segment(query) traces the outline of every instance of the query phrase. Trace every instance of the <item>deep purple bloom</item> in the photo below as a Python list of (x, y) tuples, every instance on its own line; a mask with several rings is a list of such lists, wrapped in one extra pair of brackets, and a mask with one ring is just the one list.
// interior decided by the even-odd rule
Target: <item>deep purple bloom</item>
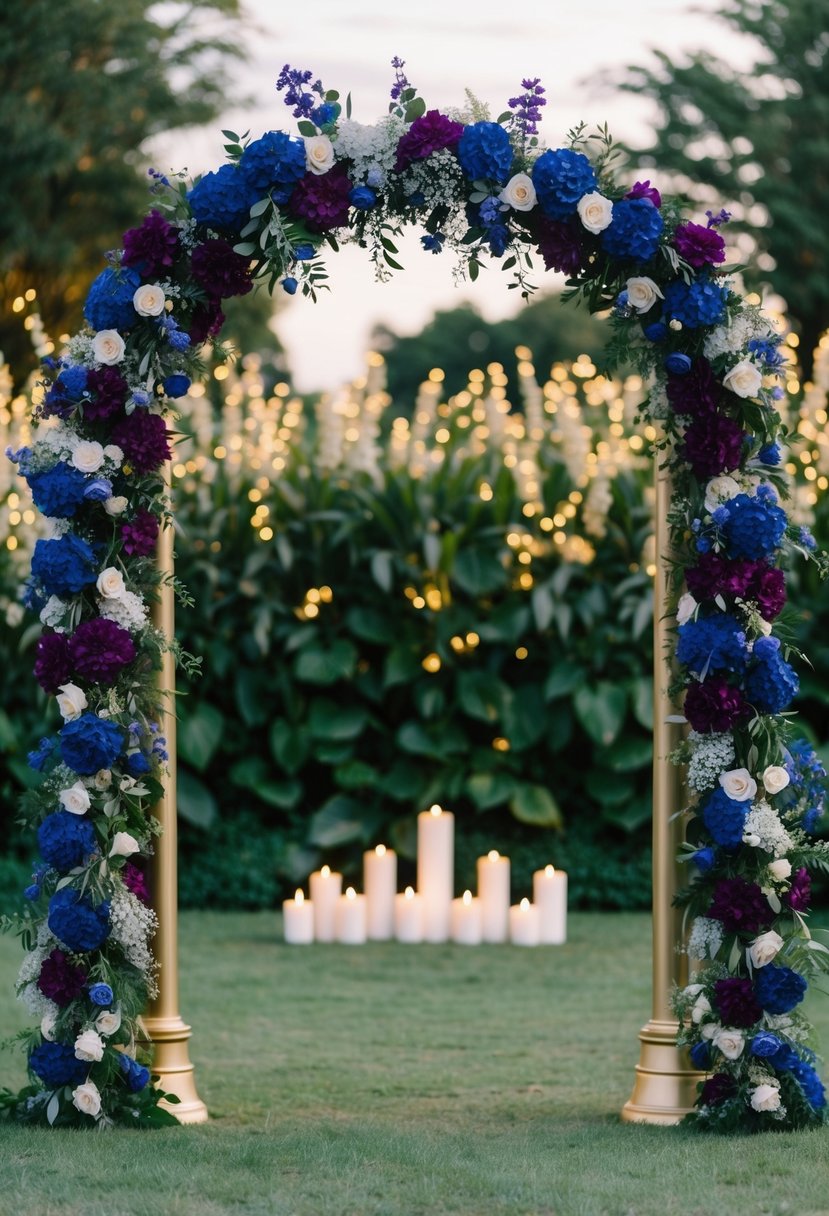
[(172, 268), (179, 246), (179, 231), (165, 219), (159, 211), (153, 210), (146, 216), (139, 227), (127, 230), (123, 237), (123, 263), (138, 270), (147, 278), (164, 275)]
[(586, 194), (595, 190), (597, 183), (596, 174), (588, 158), (582, 153), (567, 149), (549, 149), (540, 155), (532, 167), (531, 175), (542, 212), (551, 219), (562, 220), (575, 213), (580, 199)]
[(78, 675), (91, 682), (106, 685), (112, 684), (126, 665), (135, 659), (136, 649), (129, 632), (112, 620), (98, 617), (80, 623), (68, 642), (69, 653), (74, 669)]
[(691, 266), (698, 269), (706, 265), (721, 263), (725, 260), (725, 247), (723, 238), (715, 229), (690, 222), (686, 222), (677, 227), (674, 234), (673, 244), (682, 258)]
[(803, 1000), (808, 986), (806, 980), (791, 968), (771, 963), (756, 971), (754, 984), (755, 994), (762, 1007), (766, 1012), (777, 1015), (788, 1013)]
[(712, 792), (701, 809), (701, 817), (714, 842), (724, 848), (733, 849), (740, 845), (742, 841), (745, 822), (750, 809), (750, 803), (737, 801), (729, 797), (723, 788), (718, 786)]
[(535, 222), (534, 227), (538, 251), (544, 261), (546, 269), (561, 272), (573, 277), (579, 272), (584, 256), (584, 228), (574, 219), (554, 220), (542, 216)]
[(190, 322), (189, 331), (191, 340), (194, 345), (198, 345), (210, 338), (215, 338), (220, 332), (225, 320), (219, 301), (210, 299), (197, 305), (193, 312)]
[(81, 1085), (87, 1078), (90, 1067), (89, 1060), (80, 1060), (76, 1057), (73, 1045), (46, 1040), (34, 1048), (29, 1056), (28, 1067), (50, 1090), (63, 1086)]
[(423, 160), (433, 153), (447, 148), (454, 149), (464, 132), (463, 124), (450, 119), (433, 108), (416, 119), (401, 137), (397, 147), (395, 171), (399, 173), (416, 161)]
[(678, 377), (669, 375), (667, 379), (667, 395), (675, 413), (695, 417), (709, 414), (716, 409), (722, 390), (707, 360), (702, 357), (694, 359), (690, 372), (686, 375)]
[(87, 975), (82, 966), (74, 964), (68, 959), (64, 951), (56, 948), (43, 960), (37, 986), (45, 997), (61, 1007), (67, 1006), (82, 992), (87, 981)]
[(721, 554), (711, 552), (701, 555), (696, 565), (686, 570), (686, 580), (689, 591), (698, 602), (718, 597), (746, 597), (754, 570), (754, 563), (744, 560), (730, 561)]
[(728, 684), (726, 680), (720, 677), (713, 677), (701, 682), (694, 682), (687, 688), (684, 705), (685, 714), (692, 729), (702, 733), (720, 733), (728, 731), (751, 715), (750, 707), (746, 703), (741, 690)]
[(136, 513), (132, 520), (121, 525), (121, 534), (124, 551), (131, 556), (145, 557), (150, 556), (154, 553), (158, 536), (159, 526), (157, 517), (141, 507)]
[(143, 903), (148, 905), (151, 901), (144, 872), (131, 862), (127, 861), (121, 871), (121, 876), (125, 886)]
[(601, 245), (611, 257), (626, 261), (646, 262), (656, 254), (664, 222), (659, 210), (645, 197), (626, 198), (613, 203), (611, 224), (601, 234)]
[(252, 290), (252, 282), (248, 272), (249, 260), (236, 253), (228, 241), (221, 239), (211, 239), (196, 247), (191, 254), (191, 267), (193, 278), (204, 290), (211, 299), (218, 299), (244, 295)]
[(794, 876), (789, 890), (783, 897), (783, 902), (797, 912), (804, 912), (808, 909), (811, 899), (812, 884), (808, 870), (804, 867), (799, 867)]
[(771, 621), (779, 614), (786, 602), (786, 586), (784, 570), (776, 567), (771, 567), (763, 562), (756, 562), (754, 573), (748, 588), (748, 598), (756, 602), (764, 620)]
[(161, 467), (171, 456), (166, 425), (162, 416), (142, 410), (137, 410), (121, 419), (113, 429), (111, 438), (113, 443), (123, 450), (126, 460), (139, 475), (152, 472)]
[[(766, 897), (759, 886), (738, 876), (720, 879), (715, 886), (711, 904), (706, 914), (709, 918), (720, 920), (726, 932), (740, 933), (753, 935), (769, 928), (774, 915)], [(768, 965), (762, 971), (768, 970)]]
[(715, 1007), (724, 1025), (739, 1028), (747, 1028), (755, 1024), (762, 1016), (763, 1011), (755, 997), (751, 980), (737, 977), (717, 980), (714, 985), (715, 997)]
[(724, 1073), (718, 1073), (704, 1082), (698, 1101), (700, 1106), (716, 1106), (721, 1105), (729, 1099), (733, 1097), (736, 1092), (736, 1082), (731, 1075)]
[(71, 951), (79, 953), (97, 950), (109, 936), (110, 930), (109, 905), (106, 901), (96, 906), (89, 895), (82, 895), (74, 887), (65, 887), (55, 892), (49, 902), (48, 926), (57, 939)]
[(656, 187), (652, 187), (648, 179), (643, 182), (636, 182), (630, 191), (626, 194), (625, 198), (632, 199), (645, 198), (649, 200), (655, 208), (660, 209), (662, 200), (660, 192)]
[(33, 672), (36, 679), (45, 692), (49, 694), (56, 694), (59, 686), (70, 681), (72, 670), (68, 647), (68, 639), (64, 633), (46, 632), (39, 639), (36, 645), (36, 659)]
[(128, 395), (128, 384), (118, 369), (110, 366), (100, 366), (89, 371), (88, 382), (89, 397), (83, 401), (83, 414), (85, 420), (94, 421), (110, 418), (122, 411)]
[(705, 480), (739, 467), (745, 434), (737, 420), (715, 413), (695, 419), (686, 430), (682, 449), (684, 458), (690, 465), (697, 480)]
[(350, 194), (352, 186), (344, 166), (336, 165), (329, 172), (319, 175), (307, 172), (295, 188), (289, 203), (291, 212), (304, 221), (312, 232), (324, 232), (347, 225), (350, 205)]

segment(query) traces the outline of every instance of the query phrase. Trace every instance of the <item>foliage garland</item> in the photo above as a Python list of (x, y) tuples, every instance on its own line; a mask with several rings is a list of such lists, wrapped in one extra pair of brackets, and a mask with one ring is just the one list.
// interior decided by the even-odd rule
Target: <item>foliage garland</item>
[(789, 703), (798, 687), (788, 650), (771, 625), (785, 602), (784, 554), (796, 550), (823, 563), (807, 533), (790, 525), (778, 501), (787, 491), (780, 469), (780, 334), (735, 286), (719, 231), (727, 212), (698, 225), (645, 181), (624, 192), (614, 177), (615, 149), (607, 130), (574, 129), (562, 148), (542, 150), (536, 130), (545, 90), (531, 79), (496, 122), (473, 97), (462, 114), (427, 110), (396, 59), (389, 114), (372, 127), (359, 125), (311, 73), (284, 67), (277, 83), (298, 122), (301, 139), (275, 130), (252, 142), (226, 131), (228, 162), (193, 185), (153, 173), (154, 207), (93, 284), (84, 308), (88, 325), (46, 369), (36, 443), (11, 455), (47, 519), (49, 534), (36, 544), (27, 601), (44, 623), (35, 667), (37, 681), (56, 698), (65, 725), (29, 757), (43, 780), (23, 801), (22, 816), (37, 834), (43, 862), (26, 892), (28, 908), (17, 924), (27, 950), (17, 987), (41, 1026), (23, 1036), (33, 1085), (3, 1102), (13, 1117), (56, 1125), (152, 1124), (169, 1118), (136, 1055), (139, 1015), (155, 985), (149, 941), (155, 926), (143, 870), (157, 826), (150, 812), (165, 776), (156, 675), (165, 640), (148, 620), (160, 577), (153, 558), (159, 527), (171, 524), (163, 477), (176, 401), (203, 370), (198, 349), (220, 333), (222, 299), (250, 291), (256, 278), (314, 297), (327, 281), (320, 251), (344, 238), (367, 248), (380, 278), (399, 267), (395, 239), (404, 224), (422, 222), (424, 249), (456, 251), (459, 275), (476, 278), (486, 253), (498, 258), (524, 295), (532, 291), (533, 256), (569, 276), (568, 288), (593, 310), (611, 309), (613, 357), (632, 360), (653, 382), (647, 413), (664, 429), (664, 457), (675, 481), (670, 515), (678, 589), (677, 686), (692, 730), (676, 759), (689, 764), (689, 847), (695, 874), (683, 897), (694, 917), (690, 951), (707, 964), (675, 1000), (693, 1062), (711, 1075), (701, 1089), (696, 1120), (713, 1129), (792, 1127), (823, 1121), (825, 1101), (800, 1004), (809, 974), (829, 958), (805, 927), (810, 865), (829, 868), (828, 847), (809, 839), (822, 808), (822, 769), (807, 743), (790, 741)]

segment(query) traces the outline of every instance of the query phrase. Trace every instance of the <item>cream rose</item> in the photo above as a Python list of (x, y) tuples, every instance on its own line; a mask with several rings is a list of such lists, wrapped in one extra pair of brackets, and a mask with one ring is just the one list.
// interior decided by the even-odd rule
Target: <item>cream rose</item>
[(139, 843), (131, 834), (124, 832), (117, 832), (113, 838), (109, 854), (110, 857), (119, 856), (128, 857), (139, 851), (140, 847)]
[(698, 1024), (703, 1021), (706, 1015), (711, 1012), (712, 1007), (706, 996), (700, 994), (696, 1000), (691, 1012), (691, 1018), (694, 1024)]
[(75, 1057), (80, 1060), (95, 1062), (99, 1061), (103, 1058), (104, 1048), (104, 1043), (98, 1032), (91, 1030), (85, 1030), (76, 1038), (74, 1046)]
[(65, 721), (71, 721), (77, 719), (86, 708), (88, 704), (86, 696), (82, 689), (71, 683), (60, 685), (57, 700), (59, 711)]
[(646, 276), (630, 277), (626, 283), (625, 288), (628, 298), (629, 305), (641, 314), (646, 312), (653, 306), (657, 299), (664, 298), (662, 291), (652, 279)]
[(525, 212), (529, 211), (536, 205), (537, 199), (536, 191), (531, 178), (527, 174), (519, 173), (514, 175), (506, 184), (498, 196), (500, 201), (506, 203), (515, 210)]
[(80, 815), (84, 814), (90, 807), (90, 798), (87, 790), (81, 783), (77, 783), (72, 786), (60, 791), (59, 796), (60, 803), (64, 809), (71, 814)]
[(99, 1091), (94, 1082), (88, 1081), (73, 1090), (73, 1104), (79, 1111), (92, 1117), (97, 1117), (101, 1109), (101, 1099)]
[(120, 571), (114, 567), (107, 567), (100, 573), (96, 582), (97, 589), (102, 598), (109, 600), (119, 599), (123, 596), (125, 589), (123, 577)]
[(766, 768), (762, 775), (763, 784), (766, 790), (769, 794), (774, 795), (780, 792), (790, 784), (790, 777), (785, 767), (774, 765)]
[(785, 858), (781, 858), (773, 861), (767, 866), (771, 877), (777, 881), (783, 881), (787, 879), (791, 876), (792, 870), (791, 862)]
[(99, 791), (103, 791), (109, 788), (112, 780), (112, 774), (110, 769), (101, 769), (96, 772), (93, 778), (93, 784), (95, 789)]
[(701, 1026), (700, 1032), (701, 1036), (704, 1040), (711, 1041), (722, 1028), (718, 1022), (709, 1022)]
[(714, 1046), (729, 1060), (736, 1060), (742, 1054), (745, 1044), (745, 1038), (741, 1031), (726, 1027), (720, 1027), (713, 1037), (712, 1041)]
[(110, 329), (97, 332), (93, 340), (92, 351), (95, 361), (100, 364), (113, 365), (121, 362), (125, 354), (125, 342), (117, 330)]
[(706, 485), (704, 503), (705, 509), (711, 513), (724, 503), (736, 497), (740, 492), (740, 487), (735, 479), (727, 475), (720, 475), (710, 480)]
[(739, 802), (751, 801), (757, 793), (757, 784), (747, 769), (742, 769), (731, 770), (720, 775), (719, 783), (727, 795), (732, 799)]
[(751, 1091), (750, 1100), (752, 1108), (757, 1112), (779, 1110), (781, 1103), (779, 1087), (772, 1084), (761, 1084)]
[(121, 1026), (122, 1017), (120, 1009), (102, 1011), (97, 1017), (95, 1021), (96, 1030), (102, 1035), (113, 1035)]
[(783, 945), (783, 938), (776, 932), (772, 930), (764, 933), (754, 939), (747, 949), (748, 954), (754, 967), (761, 968), (773, 960), (779, 952)]
[(104, 501), (103, 506), (108, 515), (120, 515), (126, 508), (128, 504), (128, 499), (124, 496), (112, 496)]
[(165, 309), (165, 296), (161, 287), (157, 284), (146, 284), (139, 287), (134, 293), (133, 302), (136, 312), (142, 317), (158, 317)]
[(319, 175), (325, 174), (332, 168), (335, 159), (333, 143), (327, 135), (318, 135), (305, 138), (306, 166), (312, 173)]
[(680, 626), (688, 622), (694, 615), (698, 607), (698, 603), (690, 593), (686, 592), (679, 599), (677, 607), (677, 624)]
[(597, 192), (593, 192), (583, 196), (578, 202), (577, 210), (583, 226), (591, 233), (598, 234), (607, 228), (612, 223), (612, 202)]
[(762, 385), (762, 375), (757, 366), (750, 360), (742, 360), (733, 367), (728, 372), (723, 378), (723, 386), (742, 398), (756, 397)]
[(71, 461), (75, 468), (85, 473), (93, 473), (98, 471), (104, 462), (104, 450), (102, 445), (95, 441), (80, 441), (73, 450)]

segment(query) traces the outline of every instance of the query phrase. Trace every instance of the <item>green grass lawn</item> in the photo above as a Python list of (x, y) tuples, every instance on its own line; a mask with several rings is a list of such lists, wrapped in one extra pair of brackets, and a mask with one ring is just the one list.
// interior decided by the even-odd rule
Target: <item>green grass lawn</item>
[[(206, 1126), (142, 1133), (48, 1132), (0, 1125), (0, 1216), (567, 1216), (784, 1216), (829, 1212), (829, 1131), (719, 1140), (682, 1130), (621, 1125), (617, 1114), (630, 1092), (638, 1050), (637, 1032), (649, 1013), (650, 923), (643, 914), (574, 914), (569, 945), (536, 949), (398, 945), (286, 947), (274, 914), (189, 914), (182, 918), (182, 1013), (193, 1025), (192, 1051), (200, 1091), (213, 1116)], [(0, 938), (0, 1038), (25, 1023), (10, 989), (19, 960), (18, 942)], [(0, 1058), (0, 1086), (23, 1083), (22, 1062), (8, 1054)], [(829, 1000), (816, 996), (810, 1011), (829, 1040)]]

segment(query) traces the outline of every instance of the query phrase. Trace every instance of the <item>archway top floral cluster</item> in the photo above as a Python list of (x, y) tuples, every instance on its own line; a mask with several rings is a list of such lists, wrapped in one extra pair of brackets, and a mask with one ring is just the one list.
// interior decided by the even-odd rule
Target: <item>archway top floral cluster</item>
[(34, 445), (11, 454), (46, 519), (47, 535), (36, 544), (26, 602), (44, 624), (33, 673), (64, 723), (29, 756), (42, 781), (21, 808), (37, 837), (41, 857), (18, 925), (27, 948), (17, 990), (40, 1025), (24, 1038), (32, 1086), (4, 1103), (15, 1118), (58, 1125), (142, 1124), (164, 1120), (146, 1068), (136, 1057), (137, 1019), (155, 985), (150, 941), (155, 925), (144, 873), (156, 825), (150, 811), (166, 775), (156, 675), (165, 641), (148, 616), (161, 577), (153, 559), (159, 526), (170, 521), (162, 469), (169, 456), (174, 403), (201, 372), (198, 349), (222, 329), (222, 300), (250, 291), (256, 278), (313, 296), (327, 283), (321, 251), (346, 238), (366, 247), (380, 277), (397, 268), (395, 238), (404, 223), (419, 222), (426, 251), (455, 250), (461, 271), (475, 278), (483, 253), (495, 257), (527, 294), (534, 258), (565, 274), (592, 309), (610, 309), (614, 353), (653, 378), (649, 412), (663, 424), (674, 487), (670, 523), (684, 585), (677, 616), (678, 681), (691, 731), (678, 759), (689, 764), (692, 954), (705, 962), (694, 984), (676, 997), (694, 1064), (708, 1073), (696, 1118), (716, 1129), (798, 1126), (822, 1121), (826, 1103), (800, 1005), (808, 975), (829, 957), (805, 930), (809, 863), (826, 864), (827, 850), (810, 836), (822, 810), (824, 773), (808, 743), (792, 740), (787, 708), (798, 679), (773, 625), (786, 600), (782, 557), (793, 550), (815, 557), (809, 534), (789, 524), (781, 503), (780, 336), (726, 277), (723, 212), (697, 224), (648, 182), (618, 185), (610, 136), (577, 128), (561, 148), (543, 149), (537, 130), (545, 90), (531, 79), (496, 122), (474, 100), (462, 115), (427, 109), (396, 59), (389, 114), (371, 127), (360, 124), (307, 72), (284, 68), (277, 83), (299, 124), (297, 136), (274, 130), (249, 143), (226, 131), (228, 162), (193, 185), (153, 173), (154, 206), (93, 284), (83, 309), (88, 324), (47, 367)]

